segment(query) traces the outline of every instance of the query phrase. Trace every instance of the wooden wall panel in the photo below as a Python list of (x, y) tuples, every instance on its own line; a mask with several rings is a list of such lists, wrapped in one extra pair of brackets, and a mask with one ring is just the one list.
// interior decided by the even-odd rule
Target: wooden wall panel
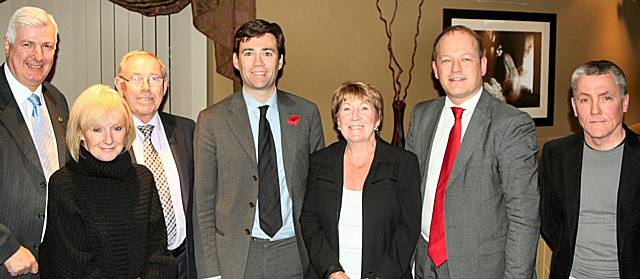
[(156, 17), (150, 17), (142, 16), (142, 49), (148, 51), (156, 53)]
[(78, 59), (77, 64), (77, 69), (81, 70), (83, 68), (86, 73), (86, 81), (83, 85), (89, 85), (99, 83), (111, 84), (111, 82), (102, 79), (101, 58), (101, 32), (95, 32), (101, 29), (101, 20), (94, 20), (101, 17), (101, 2), (105, 2), (98, 0), (87, 0), (85, 3), (85, 8), (84, 21), (75, 25), (84, 26), (84, 44), (79, 41), (77, 43), (85, 48), (79, 49), (76, 53), (83, 53), (84, 55), (83, 59)]
[[(100, 50), (100, 55), (98, 56), (101, 74), (101, 78), (100, 82), (106, 84), (111, 84), (115, 73), (115, 49), (115, 26), (116, 28), (115, 22), (116, 20), (114, 4), (108, 1), (104, 1), (98, 0), (100, 3), (99, 19), (100, 25), (100, 29), (96, 30), (99, 34)], [(93, 57), (88, 59), (94, 59)]]

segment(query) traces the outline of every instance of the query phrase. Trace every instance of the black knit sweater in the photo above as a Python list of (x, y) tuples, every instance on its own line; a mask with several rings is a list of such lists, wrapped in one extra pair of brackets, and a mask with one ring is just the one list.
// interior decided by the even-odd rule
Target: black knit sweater
[(151, 172), (143, 166), (131, 164), (129, 153), (125, 152), (110, 162), (104, 162), (95, 158), (83, 147), (78, 162), (72, 161), (51, 176), (49, 187), (47, 225), (44, 240), (39, 253), (39, 265), (42, 278), (176, 278), (176, 262), (168, 253), (165, 226), (162, 209)]

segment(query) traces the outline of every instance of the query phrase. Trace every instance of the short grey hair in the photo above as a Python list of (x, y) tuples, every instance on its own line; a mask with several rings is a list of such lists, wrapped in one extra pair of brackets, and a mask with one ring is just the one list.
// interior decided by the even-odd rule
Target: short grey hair
[(38, 26), (47, 25), (51, 24), (55, 30), (55, 43), (57, 43), (58, 27), (53, 16), (46, 11), (40, 8), (28, 6), (20, 8), (14, 12), (8, 24), (7, 30), (5, 34), (7, 40), (12, 46), (15, 41), (16, 35), (16, 26), (19, 25)]
[(148, 51), (140, 50), (132, 50), (125, 54), (122, 58), (120, 63), (118, 67), (117, 75), (121, 75), (127, 61), (131, 58), (135, 56), (148, 56), (154, 58), (159, 64), (161, 68), (162, 78), (166, 77), (166, 70), (165, 65), (160, 58), (159, 58), (153, 53)]
[(612, 73), (615, 79), (616, 84), (624, 95), (628, 94), (628, 87), (626, 78), (624, 73), (622, 69), (618, 66), (612, 62), (607, 60), (600, 60), (596, 61), (590, 61), (584, 64), (579, 67), (572, 73), (571, 80), (571, 84), (572, 94), (575, 96), (577, 89), (577, 83), (579, 78), (583, 76), (588, 76), (605, 75), (609, 73)]

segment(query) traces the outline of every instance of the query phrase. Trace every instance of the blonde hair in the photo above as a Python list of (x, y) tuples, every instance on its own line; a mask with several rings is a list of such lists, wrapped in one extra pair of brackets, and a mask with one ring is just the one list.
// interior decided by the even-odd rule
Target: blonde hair
[(338, 113), (343, 102), (348, 98), (357, 98), (373, 105), (377, 113), (377, 120), (382, 121), (383, 117), (383, 98), (380, 92), (374, 87), (372, 85), (357, 81), (346, 81), (333, 92), (332, 102), (331, 103), (334, 125), (337, 125)]
[(129, 150), (136, 136), (133, 122), (131, 112), (126, 102), (115, 90), (104, 84), (97, 84), (85, 89), (76, 100), (71, 110), (67, 127), (66, 143), (70, 153), (74, 160), (78, 161), (80, 150), (82, 133), (94, 126), (102, 119), (111, 113), (116, 112), (121, 115), (126, 133), (125, 140), (125, 150)]

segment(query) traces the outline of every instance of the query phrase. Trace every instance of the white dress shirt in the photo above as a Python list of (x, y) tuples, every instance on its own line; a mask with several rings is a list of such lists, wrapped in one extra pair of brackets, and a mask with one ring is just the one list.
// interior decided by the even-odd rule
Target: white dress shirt
[(454, 115), (451, 108), (454, 107), (460, 107), (464, 109), (462, 116), (461, 142), (462, 142), (469, 123), (482, 92), (482, 86), (475, 95), (460, 105), (454, 105), (450, 99), (446, 96), (445, 101), (435, 133), (431, 149), (430, 157), (427, 168), (427, 176), (424, 194), (422, 211), (421, 232), (422, 237), (428, 241), (435, 197), (437, 185), (448, 140), (449, 135), (455, 121)]
[(182, 196), (179, 173), (163, 126), (158, 113), (156, 113), (152, 119), (147, 123), (143, 123), (138, 117), (133, 116), (133, 122), (136, 129), (136, 138), (132, 146), (133, 151), (135, 155), (137, 163), (145, 166), (144, 153), (144, 135), (137, 127), (141, 125), (153, 125), (154, 127), (151, 136), (151, 140), (152, 144), (158, 153), (163, 165), (169, 186), (172, 201), (176, 219), (176, 227), (177, 231), (176, 240), (172, 246), (167, 246), (168, 250), (173, 250), (177, 248), (183, 243), (186, 238), (186, 219), (184, 211), (184, 207), (182, 201)]

